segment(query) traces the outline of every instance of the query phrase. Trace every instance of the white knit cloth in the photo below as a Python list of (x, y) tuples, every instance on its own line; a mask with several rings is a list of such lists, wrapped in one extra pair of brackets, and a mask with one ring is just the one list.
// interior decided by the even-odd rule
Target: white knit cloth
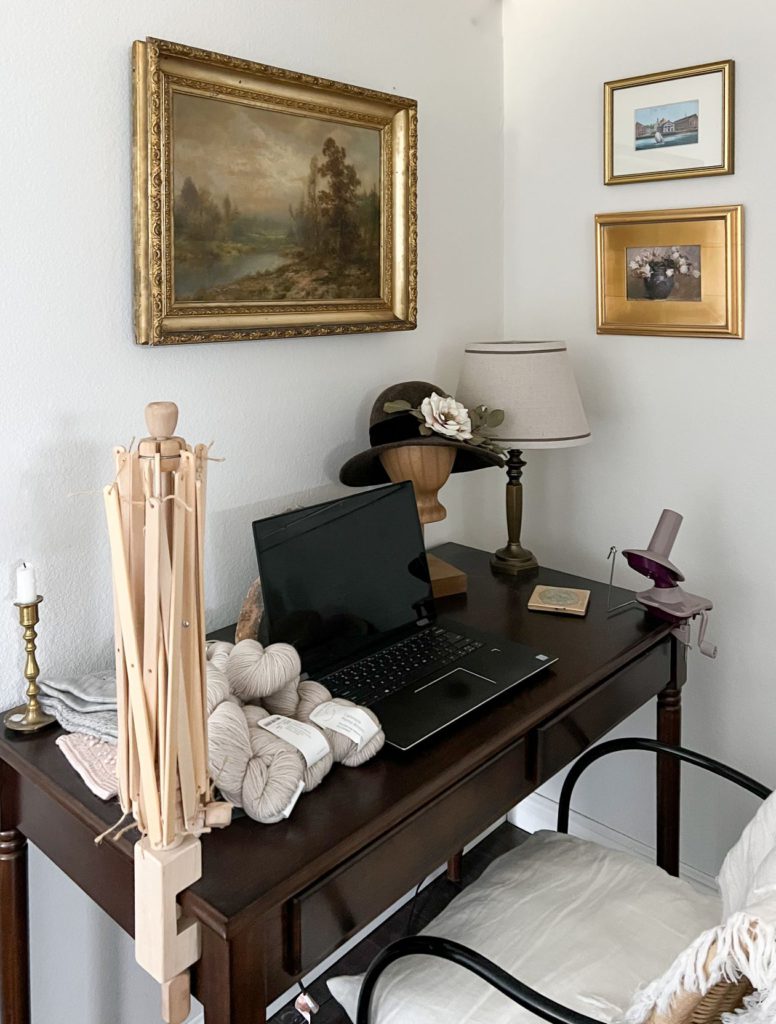
[(706, 993), (720, 981), (748, 978), (756, 992), (747, 1000), (745, 1009), (722, 1016), (730, 1024), (772, 1024), (776, 1021), (776, 793), (766, 800), (726, 858), (718, 879), (723, 902), (723, 919), (720, 925), (704, 933), (687, 949), (679, 955), (667, 972), (639, 993), (625, 1018), (626, 1024), (642, 1024), (654, 1009), (666, 1014), (674, 997), (681, 991)]
[(117, 769), (117, 748), (115, 744), (103, 741), (93, 736), (78, 732), (57, 737), (56, 744), (90, 790), (101, 799), (109, 800), (116, 796), (118, 788)]

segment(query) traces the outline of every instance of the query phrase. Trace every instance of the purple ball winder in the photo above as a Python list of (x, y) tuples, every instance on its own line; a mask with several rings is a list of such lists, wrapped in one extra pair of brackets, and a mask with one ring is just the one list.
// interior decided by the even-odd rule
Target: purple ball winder
[(680, 635), (684, 642), (689, 642), (689, 621), (697, 615), (701, 616), (698, 645), (701, 652), (711, 658), (716, 657), (717, 647), (704, 639), (708, 620), (708, 613), (713, 607), (713, 603), (707, 598), (689, 593), (678, 584), (686, 578), (669, 557), (683, 519), (680, 514), (664, 508), (647, 549), (626, 549), (622, 553), (631, 568), (653, 581), (654, 587), (636, 594), (636, 599), (651, 613), (677, 626), (682, 631)]

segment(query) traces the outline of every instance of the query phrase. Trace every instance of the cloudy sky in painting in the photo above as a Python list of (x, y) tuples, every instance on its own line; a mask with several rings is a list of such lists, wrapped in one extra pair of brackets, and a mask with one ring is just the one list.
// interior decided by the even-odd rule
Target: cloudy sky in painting
[(366, 191), (379, 182), (379, 134), (376, 130), (342, 125), (312, 118), (273, 112), (229, 101), (177, 93), (174, 97), (173, 124), (174, 189), (177, 196), (186, 177), (191, 177), (199, 189), (207, 188), (219, 202), (226, 194), (243, 212), (274, 216), (287, 214), (289, 204), (298, 204), (313, 154), (320, 156), (324, 140), (330, 136), (347, 149), (347, 161), (353, 163)]

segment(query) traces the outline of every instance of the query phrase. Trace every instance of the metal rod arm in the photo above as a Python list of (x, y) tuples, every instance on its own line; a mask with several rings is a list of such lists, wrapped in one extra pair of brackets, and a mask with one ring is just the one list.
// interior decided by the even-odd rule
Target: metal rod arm
[(771, 789), (748, 776), (716, 760), (689, 749), (664, 743), (660, 741), (646, 738), (624, 738), (605, 742), (589, 749), (575, 761), (564, 782), (559, 799), (557, 829), (558, 833), (568, 833), (570, 802), (575, 785), (585, 770), (596, 761), (609, 754), (624, 751), (638, 750), (668, 755), (701, 768), (727, 780), (763, 799), (771, 795)]
[(454, 963), (472, 972), (519, 1005), (551, 1024), (601, 1024), (597, 1020), (563, 1006), (519, 981), (485, 957), (469, 947), (442, 937), (419, 935), (402, 938), (386, 947), (373, 961), (366, 973), (359, 997), (356, 1024), (369, 1024), (371, 1002), (375, 987), (381, 974), (390, 964), (403, 957), (414, 955), (434, 956)]

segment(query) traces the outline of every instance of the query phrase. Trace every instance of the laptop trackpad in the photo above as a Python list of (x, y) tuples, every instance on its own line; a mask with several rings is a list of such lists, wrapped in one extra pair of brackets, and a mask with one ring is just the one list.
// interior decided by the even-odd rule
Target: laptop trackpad
[(379, 718), (389, 741), (404, 748), (450, 724), (460, 717), (496, 695), (501, 688), (493, 681), (463, 668), (455, 668), (406, 687), (371, 707)]

